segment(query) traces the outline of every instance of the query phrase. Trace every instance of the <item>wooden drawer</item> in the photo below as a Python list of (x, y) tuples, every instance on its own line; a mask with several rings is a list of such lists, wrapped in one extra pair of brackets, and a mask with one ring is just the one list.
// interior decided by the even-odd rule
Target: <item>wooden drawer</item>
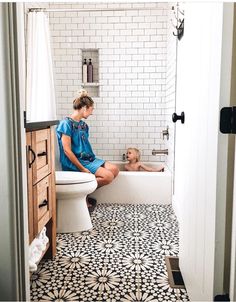
[(43, 179), (35, 185), (34, 184), (33, 190), (34, 212), (34, 236), (36, 236), (48, 222), (52, 215), (52, 201), (51, 180), (51, 175), (49, 175)]
[(55, 175), (54, 142), (54, 137), (55, 131), (53, 127), (33, 130), (26, 133), (26, 138), (27, 146), (26, 150), (27, 156), (27, 167), (28, 189), (28, 218), (29, 240), (29, 244), (37, 236), (45, 225), (47, 229), (47, 233), (50, 243), (49, 248), (45, 256), (52, 258), (56, 252), (56, 213), (55, 204), (56, 200), (55, 187)]
[(51, 140), (50, 129), (42, 129), (44, 130), (33, 131), (32, 134), (32, 148), (35, 154), (35, 160), (32, 166), (33, 170), (33, 184), (35, 184), (46, 176), (50, 173), (51, 173)]

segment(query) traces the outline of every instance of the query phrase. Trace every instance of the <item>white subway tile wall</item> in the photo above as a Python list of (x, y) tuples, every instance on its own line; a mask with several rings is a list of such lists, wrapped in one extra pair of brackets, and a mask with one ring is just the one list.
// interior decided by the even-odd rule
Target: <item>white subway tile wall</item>
[[(90, 127), (90, 140), (97, 155), (107, 160), (121, 160), (127, 148), (131, 146), (139, 148), (142, 154), (141, 161), (166, 161), (172, 170), (173, 165), (174, 131), (170, 119), (174, 106), (175, 99), (174, 95), (175, 83), (174, 79), (175, 65), (175, 47), (169, 20), (171, 5), (166, 3), (60, 3), (40, 3), (40, 7), (57, 8), (86, 8), (91, 9), (110, 8), (110, 11), (70, 12), (47, 12), (50, 22), (53, 55), (55, 70), (55, 80), (58, 118), (61, 119), (71, 113), (73, 100), (82, 83), (82, 49), (97, 49), (99, 56), (98, 76), (99, 82), (99, 92), (98, 97), (94, 97), (95, 105), (94, 114), (86, 121)], [(164, 149), (169, 148), (170, 156), (152, 156), (151, 149)], [(163, 140), (162, 132), (168, 124), (170, 128), (170, 141)], [(111, 10), (125, 8), (133, 10)], [(35, 6), (28, 2), (27, 7)]]
[(102, 4), (96, 3), (83, 4), (73, 3), (69, 5), (54, 3), (49, 3), (49, 8), (124, 8), (133, 8), (133, 10), (119, 11), (73, 12), (48, 12), (50, 21), (53, 53), (55, 68), (56, 89), (58, 118), (60, 119), (70, 114), (72, 109), (72, 104), (76, 91), (81, 88), (82, 76), (82, 49), (98, 49), (99, 57), (99, 97), (94, 97), (95, 105), (94, 114), (86, 120), (90, 127), (90, 138), (94, 151), (98, 156), (108, 160), (120, 160), (128, 147), (133, 146), (141, 149), (142, 161), (164, 161), (167, 156), (152, 156), (151, 149), (165, 149), (165, 142), (160, 134), (166, 125), (165, 116), (166, 90), (167, 37), (168, 3), (128, 3)]

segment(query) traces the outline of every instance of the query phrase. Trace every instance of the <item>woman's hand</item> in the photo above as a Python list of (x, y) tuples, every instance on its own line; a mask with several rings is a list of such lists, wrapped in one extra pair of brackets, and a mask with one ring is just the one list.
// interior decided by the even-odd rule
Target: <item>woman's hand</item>
[(90, 173), (91, 173), (88, 169), (84, 168), (83, 167), (83, 171), (82, 169), (81, 172)]

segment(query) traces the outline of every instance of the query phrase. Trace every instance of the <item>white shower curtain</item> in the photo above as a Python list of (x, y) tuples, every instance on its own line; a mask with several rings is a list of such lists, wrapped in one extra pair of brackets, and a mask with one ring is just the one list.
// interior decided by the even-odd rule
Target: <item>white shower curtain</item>
[(53, 66), (51, 50), (49, 23), (47, 16), (44, 12), (30, 12), (28, 15), (28, 21), (27, 68), (27, 85), (26, 89), (27, 93), (27, 122), (31, 122), (51, 120), (56, 120), (55, 87), (54, 89)]

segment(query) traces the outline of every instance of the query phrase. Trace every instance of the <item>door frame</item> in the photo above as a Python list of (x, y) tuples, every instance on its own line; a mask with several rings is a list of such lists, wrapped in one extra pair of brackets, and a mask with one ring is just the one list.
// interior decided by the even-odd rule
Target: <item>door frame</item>
[[(229, 205), (229, 222), (232, 226), (231, 233), (231, 248), (231, 253), (228, 253), (230, 260), (227, 266), (228, 268), (230, 265), (230, 279), (229, 294), (231, 302), (236, 300), (236, 143), (235, 134), (230, 134), (229, 138), (231, 145), (231, 152), (230, 154), (233, 159), (234, 157), (234, 167), (229, 167), (233, 170), (231, 174), (232, 183), (228, 184), (233, 187), (233, 197), (232, 204)], [(236, 4), (234, 4), (234, 22), (233, 45), (232, 68), (231, 87), (231, 106), (236, 106)]]
[(24, 123), (22, 101), (20, 93), (19, 76), (19, 64), (17, 36), (18, 32), (17, 21), (17, 3), (0, 3), (0, 13), (1, 17), (0, 36), (1, 41), (0, 46), (0, 65), (2, 77), (1, 84), (1, 101), (2, 107), (0, 111), (1, 137), (1, 186), (1, 191), (0, 232), (1, 250), (0, 273), (0, 286), (1, 300), (24, 301), (29, 301), (29, 291), (28, 249), (27, 198), (26, 194), (27, 190), (26, 179), (26, 157), (25, 144)]
[(229, 291), (230, 301), (235, 301), (236, 299), (236, 141), (235, 143), (235, 149), (234, 168), (234, 184), (233, 203), (233, 210), (232, 223), (232, 227), (231, 254), (230, 273), (230, 286)]

